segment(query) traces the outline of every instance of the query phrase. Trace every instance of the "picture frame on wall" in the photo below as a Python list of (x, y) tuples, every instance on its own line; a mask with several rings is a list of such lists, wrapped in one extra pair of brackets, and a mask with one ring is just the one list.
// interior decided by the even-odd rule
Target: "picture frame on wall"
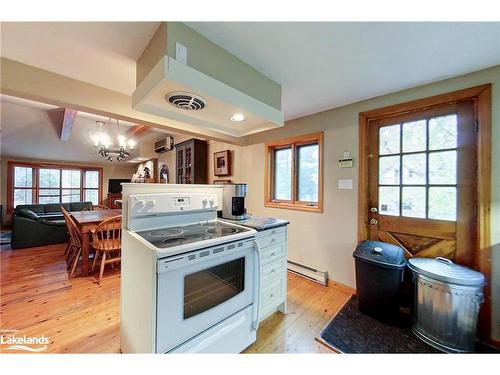
[(214, 175), (217, 176), (230, 176), (231, 174), (231, 151), (229, 150), (226, 150), (214, 153)]

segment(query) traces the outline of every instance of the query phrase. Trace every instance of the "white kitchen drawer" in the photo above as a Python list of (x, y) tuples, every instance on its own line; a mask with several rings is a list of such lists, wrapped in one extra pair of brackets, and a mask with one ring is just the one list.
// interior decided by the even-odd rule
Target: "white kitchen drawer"
[(273, 261), (283, 257), (286, 255), (286, 244), (285, 242), (281, 242), (276, 245), (263, 248), (261, 247), (260, 251), (261, 253), (261, 266), (265, 265)]
[(260, 249), (275, 245), (276, 244), (281, 243), (286, 241), (286, 232), (278, 232), (280, 233), (259, 238), (257, 238), (257, 243), (258, 241)]
[(261, 317), (265, 314), (270, 310), (275, 310), (285, 299), (285, 280), (284, 276), (279, 278), (275, 279), (267, 285), (263, 285), (261, 290), (260, 313)]
[(281, 258), (276, 260), (272, 262), (261, 267), (261, 284), (263, 288), (273, 279), (279, 277), (283, 277), (286, 273), (286, 257)]
[(287, 226), (284, 226), (276, 228), (270, 229), (258, 232), (256, 236), (257, 238), (258, 239), (283, 233), (285, 233), (287, 228), (285, 227)]

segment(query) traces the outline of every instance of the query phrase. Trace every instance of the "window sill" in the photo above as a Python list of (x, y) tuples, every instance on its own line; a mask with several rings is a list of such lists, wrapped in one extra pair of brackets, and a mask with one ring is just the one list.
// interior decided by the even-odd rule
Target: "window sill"
[(286, 209), (291, 210), (295, 210), (307, 212), (322, 213), (324, 209), (320, 206), (310, 206), (297, 204), (285, 203), (278, 203), (270, 201), (266, 201), (264, 205), (265, 207), (272, 208)]

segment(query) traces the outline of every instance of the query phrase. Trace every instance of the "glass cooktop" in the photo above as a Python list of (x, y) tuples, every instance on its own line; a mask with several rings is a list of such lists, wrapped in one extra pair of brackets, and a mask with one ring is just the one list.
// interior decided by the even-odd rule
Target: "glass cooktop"
[(140, 231), (136, 233), (158, 248), (167, 248), (182, 245), (189, 244), (200, 241), (223, 237), (249, 231), (250, 229), (232, 226), (219, 221), (211, 221), (183, 226), (173, 227), (151, 230)]

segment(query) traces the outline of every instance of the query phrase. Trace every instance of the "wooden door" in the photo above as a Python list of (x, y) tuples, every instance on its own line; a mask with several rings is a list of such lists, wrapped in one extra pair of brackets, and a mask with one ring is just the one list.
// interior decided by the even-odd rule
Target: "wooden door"
[(430, 109), (416, 111), (396, 116), (370, 120), (369, 124), (368, 165), (368, 238), (394, 244), (403, 248), (407, 257), (431, 257), (442, 256), (467, 265), (472, 265), (477, 244), (477, 190), (477, 131), (473, 101), (465, 101)]

